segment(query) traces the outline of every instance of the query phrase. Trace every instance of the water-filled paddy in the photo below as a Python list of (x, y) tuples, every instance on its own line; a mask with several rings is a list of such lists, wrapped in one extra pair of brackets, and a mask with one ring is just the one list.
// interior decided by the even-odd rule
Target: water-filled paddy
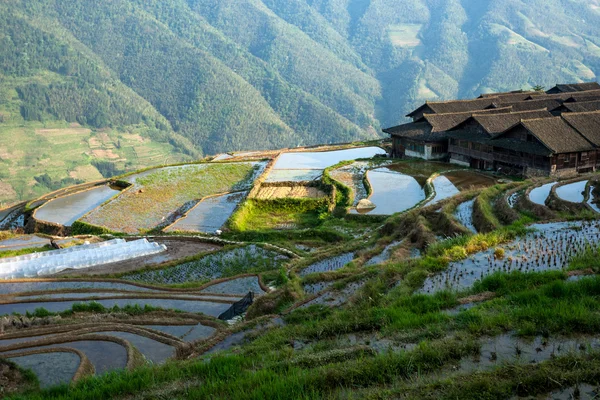
[(354, 195), (353, 206), (356, 206), (359, 201), (369, 196), (363, 180), (365, 174), (372, 165), (372, 163), (365, 161), (358, 161), (351, 164), (336, 169), (330, 172), (330, 176), (334, 179), (350, 187)]
[(96, 375), (100, 375), (112, 370), (121, 369), (125, 368), (127, 361), (127, 352), (125, 348), (119, 344), (110, 341), (92, 340), (83, 340), (70, 342), (22, 349), (9, 352), (8, 356), (12, 353), (41, 349), (62, 347), (63, 348), (71, 348), (79, 350), (83, 352), (94, 366), (96, 371)]
[(529, 199), (534, 203), (540, 205), (545, 205), (545, 202), (549, 195), (552, 188), (557, 182), (552, 182), (547, 184), (546, 184), (536, 188), (532, 189), (529, 194)]
[(589, 245), (598, 243), (600, 239), (600, 225), (595, 222), (563, 222), (560, 223), (535, 224), (531, 226), (535, 231), (510, 243), (501, 246), (505, 251), (504, 257), (498, 260), (494, 256), (494, 248), (473, 255), (462, 261), (451, 263), (447, 270), (432, 277), (427, 278), (421, 291), (423, 293), (431, 293), (446, 289), (461, 290), (472, 286), (475, 281), (495, 272), (507, 272), (516, 271), (531, 272), (562, 269), (567, 266), (571, 258), (585, 251)]
[(456, 209), (454, 213), (455, 218), (464, 226), (472, 232), (477, 233), (476, 229), (473, 222), (473, 208), (476, 198), (468, 201), (461, 203)]
[[(179, 299), (101, 299), (94, 301), (107, 308), (111, 308), (115, 306), (123, 307), (128, 306), (138, 305), (142, 306), (147, 305), (158, 308), (179, 310), (185, 312), (202, 313), (216, 317), (229, 308), (231, 304), (206, 301), (189, 300)], [(18, 313), (23, 315), (27, 312), (33, 313), (36, 308), (43, 308), (51, 312), (61, 312), (70, 309), (75, 303), (83, 303), (80, 301), (60, 301), (52, 302), (48, 301), (46, 302), (18, 303), (6, 304), (0, 304), (0, 315)]]
[(28, 248), (41, 248), (45, 246), (50, 245), (50, 239), (41, 237), (34, 235), (24, 235), (0, 241), (0, 251), (13, 250), (18, 250)]
[(102, 289), (136, 291), (153, 291), (153, 289), (146, 288), (130, 284), (113, 282), (89, 281), (38, 281), (34, 282), (0, 282), (0, 295), (30, 292), (35, 292), (61, 290), (85, 289), (96, 290)]
[(369, 200), (377, 206), (368, 214), (378, 215), (390, 215), (399, 212), (405, 211), (412, 208), (425, 199), (425, 193), (423, 189), (416, 179), (411, 176), (390, 170), (389, 168), (380, 168), (366, 172), (372, 188), (372, 193)]
[(175, 349), (174, 347), (143, 336), (127, 332), (115, 331), (102, 331), (97, 334), (114, 336), (126, 340), (139, 350), (145, 358), (153, 363), (159, 364), (163, 363), (168, 359), (175, 355)]
[(178, 337), (183, 340), (187, 342), (193, 342), (197, 340), (204, 339), (212, 336), (216, 331), (216, 329), (212, 327), (200, 324), (194, 325), (182, 325), (178, 326), (156, 325), (148, 325), (143, 327), (152, 329), (172, 335)]
[(76, 221), (90, 211), (99, 206), (120, 192), (106, 185), (92, 189), (51, 200), (35, 211), (35, 216), (38, 220), (55, 223), (66, 226), (70, 226)]
[(202, 232), (207, 232), (212, 233), (219, 229), (224, 225), (240, 203), (246, 196), (248, 192), (239, 192), (208, 198), (203, 200), (196, 206), (188, 212), (187, 216), (181, 219), (164, 231), (168, 232), (177, 231)]
[[(28, 295), (18, 296), (10, 299), (16, 301), (33, 300), (37, 301), (63, 299), (77, 299), (81, 301), (84, 301), (91, 298), (107, 298), (120, 297), (124, 298), (149, 294), (146, 292), (129, 292), (125, 293), (105, 292), (77, 292), (73, 293), (56, 293), (48, 294)], [(191, 298), (206, 300), (237, 300), (234, 298), (225, 298), (221, 296), (212, 296), (209, 294), (174, 292), (153, 292), (152, 296), (166, 296), (180, 298), (184, 299)]]
[(377, 155), (384, 155), (387, 153), (379, 147), (363, 147), (361, 148), (353, 148), (341, 150), (318, 152), (295, 152), (285, 153), (280, 156), (273, 168), (274, 170), (289, 169), (317, 169), (322, 170), (343, 161), (364, 158), (371, 158)]
[(588, 200), (588, 204), (595, 212), (600, 213), (600, 208), (596, 203), (596, 198), (594, 194), (594, 190), (595, 188), (594, 186), (590, 186), (590, 191)]
[(346, 253), (330, 258), (314, 263), (300, 271), (299, 275), (302, 277), (312, 273), (317, 273), (335, 271), (341, 268), (354, 259), (354, 253)]
[(46, 388), (57, 385), (70, 383), (78, 368), (80, 363), (80, 359), (78, 355), (74, 353), (64, 352), (55, 352), (51, 353), (36, 354), (19, 357), (9, 358), (14, 362), (21, 367), (25, 369), (30, 369), (37, 376), (42, 388)]
[(250, 269), (255, 270), (269, 270), (276, 269), (287, 257), (276, 252), (264, 249), (255, 245), (209, 254), (198, 260), (163, 269), (148, 271), (144, 271), (125, 276), (125, 280), (162, 284), (169, 284), (218, 279), (223, 277), (237, 275), (246, 272)]
[(561, 186), (556, 188), (556, 194), (560, 199), (571, 202), (576, 203), (580, 203), (584, 201), (584, 195), (586, 186), (588, 182), (587, 180)]
[(212, 285), (207, 287), (200, 291), (202, 293), (229, 294), (244, 294), (251, 291), (257, 294), (265, 294), (259, 283), (258, 277), (254, 276), (246, 277), (234, 279)]
[(403, 241), (404, 240), (399, 240), (401, 241), (395, 241), (387, 245), (380, 254), (377, 255), (368, 260), (365, 264), (365, 266), (367, 266), (379, 264), (388, 260), (389, 260), (395, 247), (399, 246)]
[(271, 170), (271, 171), (265, 180), (265, 182), (269, 183), (280, 182), (295, 182), (314, 181), (320, 179), (322, 175), (323, 170), (297, 169), (286, 169), (284, 170)]
[(445, 199), (453, 196), (461, 192), (445, 175), (440, 175), (433, 179), (432, 183), (435, 191), (435, 197), (427, 205), (432, 205), (437, 203)]

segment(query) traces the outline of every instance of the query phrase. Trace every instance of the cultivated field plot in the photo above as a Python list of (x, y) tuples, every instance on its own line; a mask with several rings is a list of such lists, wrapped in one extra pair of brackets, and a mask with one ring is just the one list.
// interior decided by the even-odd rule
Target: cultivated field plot
[(189, 282), (200, 282), (252, 272), (261, 272), (276, 269), (289, 258), (273, 251), (264, 249), (255, 245), (251, 245), (237, 248), (207, 255), (198, 260), (163, 269), (144, 271), (128, 275), (123, 278), (129, 281), (156, 284), (179, 284)]
[(326, 197), (326, 193), (316, 187), (300, 185), (296, 186), (267, 186), (263, 185), (255, 196), (256, 199), (263, 200), (269, 200), (287, 198), (310, 198), (317, 199)]
[(35, 211), (35, 217), (39, 220), (53, 223), (65, 226), (70, 226), (76, 221), (92, 210), (118, 194), (119, 190), (114, 189), (107, 185), (104, 185), (88, 190), (55, 199), (50, 201)]
[(147, 171), (129, 178), (133, 185), (120, 196), (109, 203), (93, 211), (81, 220), (94, 225), (105, 227), (115, 232), (138, 233), (150, 230), (173, 222), (174, 214), (178, 212), (182, 214), (196, 204), (201, 198), (215, 194), (248, 189), (257, 175), (265, 165), (261, 163), (226, 163), (221, 164), (208, 164), (190, 165)]
[(572, 183), (561, 186), (556, 189), (556, 195), (561, 199), (570, 202), (576, 203), (580, 203), (584, 201), (585, 190), (588, 182), (588, 180), (581, 181)]

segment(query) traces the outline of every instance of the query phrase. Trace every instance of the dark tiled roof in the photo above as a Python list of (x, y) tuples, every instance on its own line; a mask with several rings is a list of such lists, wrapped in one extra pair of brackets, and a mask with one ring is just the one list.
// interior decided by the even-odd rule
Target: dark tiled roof
[(549, 93), (561, 93), (576, 92), (600, 89), (600, 85), (596, 82), (588, 82), (586, 83), (564, 84), (558, 84), (553, 88), (547, 91)]
[(512, 106), (513, 112), (518, 112), (535, 110), (544, 109), (544, 108), (549, 110), (554, 109), (562, 104), (562, 101), (555, 99), (541, 99), (539, 100), (535, 99), (533, 100), (528, 100), (519, 102), (499, 103), (494, 103), (497, 108), (503, 108), (508, 106)]
[(413, 122), (382, 130), (386, 133), (396, 136), (415, 140), (432, 141), (443, 140), (446, 138), (445, 134), (433, 132), (432, 126), (426, 122)]
[(481, 99), (465, 100), (459, 100), (436, 102), (427, 102), (406, 116), (410, 117), (423, 109), (428, 108), (436, 114), (456, 113), (474, 111), (483, 110), (487, 108), (492, 107), (493, 103), (492, 99), (486, 98)]
[(474, 112), (471, 111), (459, 113), (437, 114), (425, 114), (424, 118), (432, 127), (434, 132), (438, 132), (450, 130), (468, 119), (475, 114), (480, 115), (488, 115), (507, 114), (513, 109), (510, 107), (505, 107), (503, 108), (496, 108), (485, 110), (481, 110)]
[(494, 99), (499, 102), (514, 102), (523, 101), (531, 97), (542, 96), (546, 94), (544, 92), (528, 91), (517, 91), (515, 92), (493, 93), (486, 94), (482, 94), (479, 98), (485, 98)]
[(517, 124), (522, 120), (526, 119), (549, 118), (554, 116), (546, 110), (539, 110), (493, 115), (476, 115), (472, 117), (491, 137), (496, 136)]
[(600, 110), (600, 98), (599, 100), (589, 101), (578, 102), (564, 103), (563, 106), (567, 111), (572, 113), (591, 112)]
[[(600, 111), (592, 111), (594, 112), (572, 113), (566, 113), (562, 115), (562, 118), (570, 125), (596, 146), (600, 146)], [(580, 103), (572, 103), (576, 105)]]
[(579, 132), (574, 129), (564, 120), (560, 117), (524, 120), (519, 123), (533, 135), (549, 149), (556, 153), (561, 153), (585, 151), (593, 149), (593, 145), (584, 138)]

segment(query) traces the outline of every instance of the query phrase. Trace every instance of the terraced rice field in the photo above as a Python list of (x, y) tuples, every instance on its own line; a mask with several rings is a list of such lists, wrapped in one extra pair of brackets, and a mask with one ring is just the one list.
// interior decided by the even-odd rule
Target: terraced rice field
[[(367, 170), (376, 166), (373, 162), (363, 161), (358, 161), (349, 165), (338, 168), (330, 172), (331, 177), (347, 186), (352, 190), (354, 198), (353, 202), (353, 206), (356, 206), (359, 201), (368, 197), (368, 193), (364, 183), (364, 178)], [(384, 166), (389, 163), (385, 162), (380, 164)]]
[(461, 192), (445, 175), (441, 175), (433, 179), (432, 184), (434, 188), (435, 192), (435, 197), (426, 205), (433, 205), (443, 200), (458, 194)]
[(473, 207), (476, 199), (474, 199), (461, 203), (456, 209), (454, 215), (457, 220), (464, 226), (472, 232), (477, 233), (476, 229), (473, 222)]
[(245, 294), (249, 292), (260, 294), (265, 294), (259, 283), (258, 277), (254, 276), (249, 277), (245, 277), (233, 279), (211, 285), (200, 291), (200, 293), (229, 294)]
[[(373, 170), (366, 172), (372, 188), (372, 193), (369, 199), (377, 207), (365, 213), (376, 215), (389, 215), (407, 210), (414, 207), (420, 202), (425, 200), (425, 192), (420, 184), (414, 177), (400, 173), (386, 167)], [(351, 213), (358, 213), (354, 209)]]
[(310, 181), (317, 179), (321, 176), (324, 169), (344, 161), (366, 158), (371, 158), (377, 155), (386, 155), (385, 151), (378, 147), (362, 147), (339, 150), (318, 152), (291, 152), (280, 155), (265, 182)]
[(182, 218), (172, 225), (165, 229), (165, 232), (174, 232), (178, 231), (191, 232), (203, 232), (212, 233), (222, 228), (238, 206), (246, 197), (247, 192), (238, 192), (204, 199), (188, 212), (186, 216)]
[(382, 263), (390, 259), (391, 256), (394, 249), (403, 243), (404, 240), (398, 240), (400, 241), (395, 241), (386, 246), (381, 253), (373, 257), (366, 262), (365, 265), (366, 266), (374, 265)]
[(533, 203), (544, 206), (545, 202), (549, 195), (552, 188), (558, 182), (550, 182), (552, 183), (545, 184), (539, 187), (532, 189), (529, 194), (529, 198)]
[(354, 253), (346, 253), (314, 263), (307, 267), (301, 270), (299, 274), (302, 277), (308, 275), (308, 274), (326, 272), (335, 271), (342, 268), (348, 263), (354, 259)]
[(584, 252), (600, 240), (600, 224), (596, 222), (568, 222), (537, 224), (532, 225), (533, 232), (506, 245), (502, 246), (505, 251), (502, 258), (495, 257), (493, 248), (473, 255), (464, 260), (453, 263), (443, 273), (427, 278), (421, 290), (422, 293), (433, 293), (444, 289), (460, 290), (468, 288), (476, 281), (495, 272), (509, 272), (513, 271), (532, 272), (563, 269), (572, 258)]
[[(99, 299), (94, 301), (107, 308), (132, 306), (137, 305), (147, 305), (158, 308), (178, 310), (187, 312), (200, 313), (216, 317), (229, 308), (231, 304), (225, 303), (217, 303), (208, 301), (185, 299), (167, 299), (161, 298), (153, 299), (118, 298), (114, 299)], [(59, 313), (72, 308), (73, 305), (82, 302), (79, 300), (69, 300), (65, 301), (46, 301), (22, 303), (10, 303), (0, 304), (0, 315), (9, 315), (12, 313), (16, 313), (24, 315), (29, 312), (32, 313), (39, 308), (43, 308), (51, 312)]]
[(264, 249), (255, 245), (237, 248), (207, 255), (196, 261), (186, 263), (170, 268), (139, 272), (124, 276), (125, 280), (155, 284), (177, 284), (189, 282), (206, 281), (254, 271), (263, 271), (275, 269), (289, 258), (276, 252)]
[(561, 199), (569, 202), (576, 203), (580, 203), (584, 201), (584, 197), (586, 186), (588, 182), (587, 180), (560, 186), (556, 188), (556, 195)]
[(218, 163), (212, 164), (189, 165), (180, 167), (172, 167), (148, 171), (130, 178), (134, 186), (130, 188), (113, 201), (93, 211), (86, 216), (82, 220), (87, 223), (108, 228), (113, 231), (131, 233), (139, 233), (172, 223), (173, 216), (178, 211), (182, 213), (188, 210), (202, 198), (214, 194), (249, 189), (254, 180), (264, 166), (262, 163)]
[(81, 362), (80, 358), (76, 353), (64, 352), (54, 352), (50, 353), (35, 354), (17, 357), (8, 358), (21, 367), (27, 369), (31, 369), (38, 379), (42, 388), (46, 388), (61, 384), (69, 384), (72, 380)]
[(95, 188), (55, 199), (50, 201), (35, 211), (35, 217), (39, 220), (53, 223), (65, 226), (69, 226), (89, 212), (119, 193), (119, 190), (114, 189), (106, 185), (95, 187)]

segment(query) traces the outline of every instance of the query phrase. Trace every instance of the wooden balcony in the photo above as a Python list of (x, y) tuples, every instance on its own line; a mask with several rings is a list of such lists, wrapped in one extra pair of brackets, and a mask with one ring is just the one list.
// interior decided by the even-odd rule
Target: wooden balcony
[(448, 145), (448, 152), (457, 154), (491, 162), (494, 161), (494, 154), (480, 151), (466, 148), (454, 145)]

